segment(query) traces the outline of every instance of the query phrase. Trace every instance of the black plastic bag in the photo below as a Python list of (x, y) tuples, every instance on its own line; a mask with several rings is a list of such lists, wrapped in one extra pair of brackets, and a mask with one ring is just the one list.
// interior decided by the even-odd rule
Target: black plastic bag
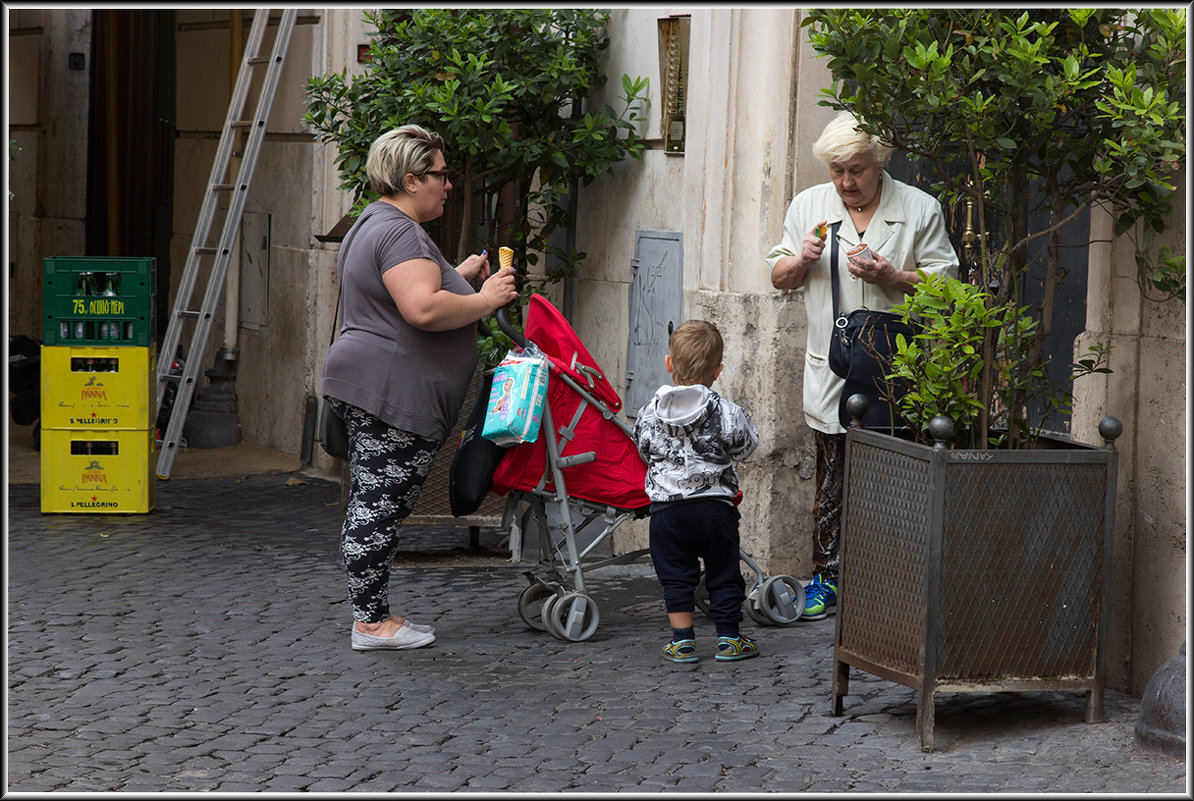
[(486, 371), (483, 375), (479, 394), (465, 426), (449, 469), (449, 494), (450, 508), (454, 517), (469, 516), (480, 507), (492, 485), (492, 477), (506, 449), (481, 436), (493, 380), (493, 371)]

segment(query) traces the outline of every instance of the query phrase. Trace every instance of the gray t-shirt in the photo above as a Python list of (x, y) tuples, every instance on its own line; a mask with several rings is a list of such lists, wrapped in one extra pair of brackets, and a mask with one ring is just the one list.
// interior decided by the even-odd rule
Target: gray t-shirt
[(398, 429), (444, 442), (458, 415), (477, 361), (475, 323), (451, 331), (433, 332), (421, 331), (406, 322), (382, 281), (383, 273), (400, 263), (419, 258), (428, 258), (440, 266), (442, 289), (463, 295), (475, 293), (467, 281), (449, 264), (425, 230), (411, 218), (391, 204), (378, 201), (371, 204), (350, 231), (341, 250), (341, 321), (338, 335), (323, 362), (322, 394), (358, 407)]

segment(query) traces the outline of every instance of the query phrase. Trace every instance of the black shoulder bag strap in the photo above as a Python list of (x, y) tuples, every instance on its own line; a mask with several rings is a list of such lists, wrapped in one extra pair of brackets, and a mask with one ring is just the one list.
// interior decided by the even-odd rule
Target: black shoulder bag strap
[(344, 275), (340, 265), (344, 264), (349, 246), (367, 219), (373, 215), (373, 210), (368, 210), (357, 222), (344, 242), (339, 252), (337, 277), (338, 285), (338, 293), (329, 343), (329, 348), (334, 341), (337, 333), (337, 324), (340, 306), (342, 298)]
[(839, 267), (838, 262), (839, 256), (838, 231), (842, 222), (837, 221), (830, 228), (829, 234), (831, 241), (831, 266), (832, 302), (835, 334), (845, 327), (844, 316), (839, 313)]

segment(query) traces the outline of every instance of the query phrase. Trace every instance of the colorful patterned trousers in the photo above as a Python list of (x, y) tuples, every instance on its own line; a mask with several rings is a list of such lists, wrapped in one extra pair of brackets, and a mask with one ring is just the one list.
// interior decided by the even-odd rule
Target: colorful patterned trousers
[(837, 582), (840, 557), (839, 549), (844, 476), (846, 434), (828, 434), (814, 430), (816, 454), (816, 490), (813, 511), (813, 553), (815, 570), (824, 580)]

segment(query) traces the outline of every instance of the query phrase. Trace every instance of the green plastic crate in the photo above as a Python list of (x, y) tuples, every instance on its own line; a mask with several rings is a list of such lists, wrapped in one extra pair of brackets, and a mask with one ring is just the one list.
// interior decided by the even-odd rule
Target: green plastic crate
[(156, 343), (156, 260), (151, 257), (128, 258), (120, 257), (51, 257), (44, 260), (43, 313), (43, 340), (46, 345), (93, 346), (126, 346), (147, 347)]

